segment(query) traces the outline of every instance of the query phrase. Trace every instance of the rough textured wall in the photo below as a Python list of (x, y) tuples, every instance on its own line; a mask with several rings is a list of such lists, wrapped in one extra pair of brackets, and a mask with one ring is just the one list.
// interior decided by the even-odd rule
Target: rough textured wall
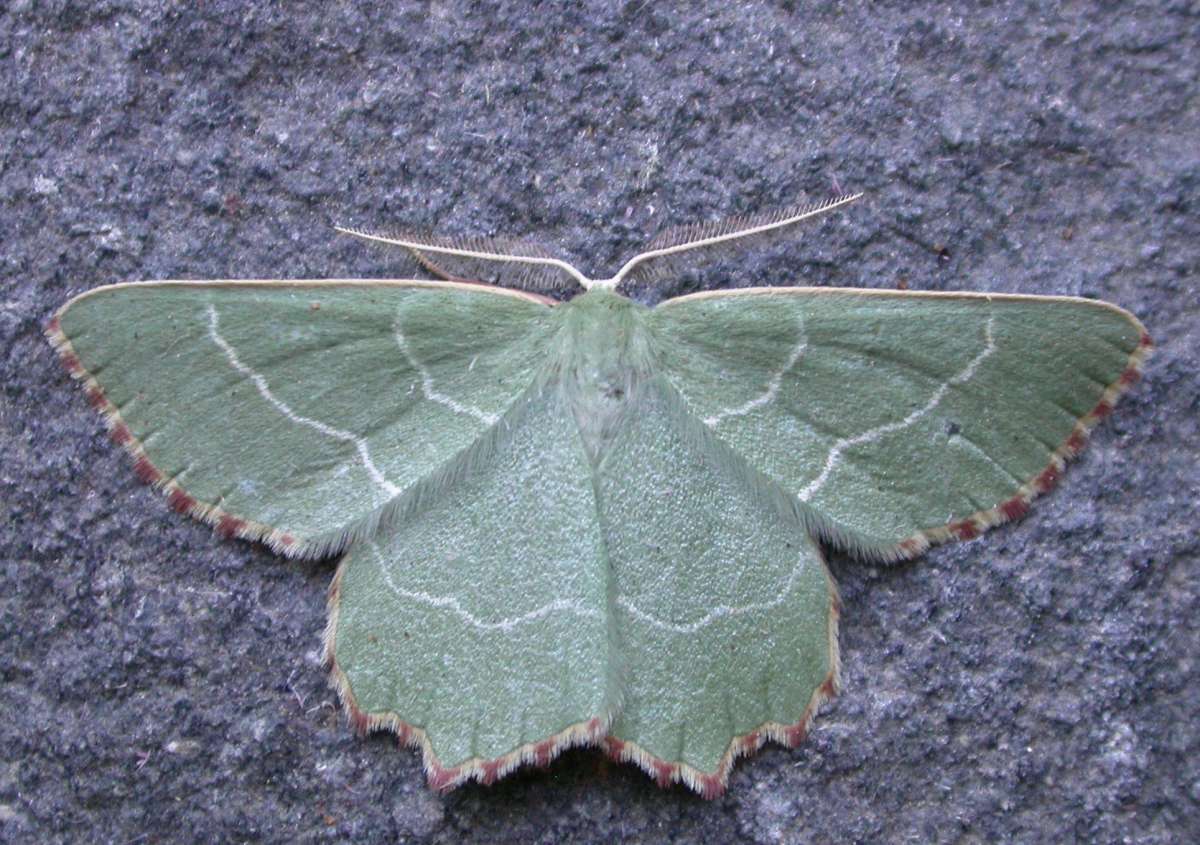
[[(0, 566), (0, 837), (8, 841), (613, 841), (1180, 841), (1200, 832), (1196, 468), (1200, 146), (1200, 20), (1195, 3), (935, 4), (767, 4), (564, 3), (186, 4), (13, 2), (0, 9)], [(360, 740), (346, 727), (319, 663), (329, 563), (288, 563), (251, 544), (222, 541), (141, 485), (40, 334), (47, 316), (72, 294), (106, 282), (166, 278), (411, 276), (403, 257), (333, 236), (332, 222), (536, 236), (598, 275), (613, 268), (662, 225), (747, 212), (856, 188), (869, 197), (782, 247), (689, 273), (668, 290), (639, 292), (646, 301), (701, 287), (801, 282), (895, 288), (1077, 294), (1105, 298), (1137, 312), (1159, 345), (1146, 375), (1060, 486), (1022, 522), (892, 569), (832, 559), (843, 596), (844, 689), (797, 751), (771, 748), (736, 766), (727, 795), (711, 804), (588, 751), (569, 752), (548, 770), (440, 796), (426, 789), (416, 756), (383, 734)]]

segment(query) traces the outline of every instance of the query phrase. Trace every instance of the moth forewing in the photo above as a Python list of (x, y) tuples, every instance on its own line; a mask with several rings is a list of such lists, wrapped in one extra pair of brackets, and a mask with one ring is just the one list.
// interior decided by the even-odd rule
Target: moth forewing
[[(710, 798), (724, 791), (733, 760), (771, 740), (793, 747), (804, 737), (821, 702), (838, 690), (838, 600), (819, 545), (833, 543), (864, 559), (897, 560), (1024, 515), (1139, 375), (1152, 344), (1140, 322), (1115, 306), (1080, 299), (765, 287), (684, 296), (647, 309), (616, 292), (620, 282), (691, 253), (789, 232), (793, 225), (857, 199), (852, 194), (810, 207), (670, 231), (606, 279), (593, 280), (540, 248), (504, 239), (449, 239), (342, 232), (411, 250), (429, 270), (456, 281), (385, 280), (169, 282), (109, 286), (76, 297), (52, 318), (46, 334), (144, 480), (162, 489), (174, 509), (290, 555), (344, 555), (331, 588), (325, 646), (337, 692), (359, 730), (388, 729), (421, 750), (431, 785), (445, 790), (472, 779), (488, 783), (525, 764), (546, 765), (567, 746), (594, 745), (642, 767), (664, 786), (678, 781)], [(499, 277), (523, 290), (483, 286), (483, 264), (507, 268)], [(586, 291), (562, 304), (535, 293), (566, 285)]]

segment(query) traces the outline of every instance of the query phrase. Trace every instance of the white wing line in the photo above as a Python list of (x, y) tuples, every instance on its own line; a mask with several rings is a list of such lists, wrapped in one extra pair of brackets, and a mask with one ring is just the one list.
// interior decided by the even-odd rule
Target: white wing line
[[(450, 397), (440, 393), (435, 390), (432, 376), (411, 352), (400, 326), (400, 317), (398, 313), (394, 325), (395, 340), (401, 351), (412, 367), (417, 370), (421, 377), (422, 391), (427, 400), (441, 404), (457, 413), (474, 417), (489, 426), (494, 425), (500, 419), (499, 415), (487, 413), (476, 407), (462, 404)], [(470, 370), (476, 361), (472, 360)]]
[(963, 370), (940, 385), (926, 404), (899, 421), (885, 424), (869, 430), (853, 437), (838, 440), (829, 451), (821, 472), (799, 495), (800, 501), (808, 501), (825, 483), (835, 468), (845, 450), (861, 444), (875, 441), (883, 436), (907, 428), (936, 408), (952, 385), (964, 383), (972, 378), (980, 364), (995, 352), (996, 347), (993, 334), (994, 317), (989, 317), (985, 327), (986, 345)]
[(731, 617), (753, 612), (767, 610), (780, 606), (787, 599), (804, 567), (804, 559), (802, 554), (786, 581), (779, 591), (777, 597), (768, 601), (751, 603), (737, 606), (719, 606), (694, 622), (680, 624), (665, 622), (652, 615), (641, 610), (626, 598), (617, 598), (617, 604), (636, 619), (657, 628), (680, 634), (693, 634), (720, 618)]
[(423, 592), (406, 590), (396, 585), (387, 566), (377, 543), (371, 541), (370, 546), (387, 586), (396, 596), (419, 602), (437, 608), (446, 608), (477, 629), (487, 631), (498, 630), (508, 632), (519, 625), (532, 622), (560, 611), (571, 611), (581, 616), (590, 617), (601, 617), (600, 610), (588, 607), (578, 600), (558, 599), (524, 614), (494, 622), (485, 621), (466, 610), (456, 598), (451, 596), (435, 596)]
[(319, 421), (297, 414), (288, 405), (273, 394), (265, 377), (256, 372), (241, 361), (232, 345), (227, 342), (219, 332), (219, 315), (214, 305), (208, 304), (207, 309), (209, 320), (209, 334), (211, 339), (224, 353), (231, 366), (254, 383), (260, 395), (290, 421), (309, 427), (327, 436), (355, 445), (361, 462), (373, 480), (378, 485), (391, 497), (400, 493), (400, 488), (388, 481), (372, 460), (366, 440), (350, 432), (335, 428)]
[(797, 364), (807, 347), (806, 333), (803, 318), (799, 316), (798, 323), (800, 338), (783, 367), (772, 377), (765, 392), (740, 406), (723, 410), (703, 420), (705, 424), (711, 428), (715, 428), (724, 418), (746, 415), (757, 408), (767, 405), (776, 398), (781, 387), (783, 376)]

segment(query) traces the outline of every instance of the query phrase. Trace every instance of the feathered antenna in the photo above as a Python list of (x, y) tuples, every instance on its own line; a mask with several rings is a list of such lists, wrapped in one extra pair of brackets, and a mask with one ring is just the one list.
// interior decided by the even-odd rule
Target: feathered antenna
[(757, 235), (774, 235), (786, 228), (849, 203), (861, 197), (861, 193), (840, 196), (820, 203), (712, 222), (670, 228), (654, 239), (649, 249), (628, 260), (612, 278), (591, 280), (570, 264), (552, 255), (540, 245), (510, 238), (442, 237), (403, 233), (384, 235), (343, 227), (335, 227), (336, 231), (372, 242), (405, 247), (430, 272), (447, 280), (491, 283), (511, 288), (540, 291), (561, 289), (572, 281), (584, 288), (601, 287), (614, 288), (625, 278), (631, 276), (649, 281), (661, 278), (673, 257), (692, 250), (711, 247)]
[(343, 227), (335, 227), (336, 231), (372, 242), (400, 246), (409, 250), (420, 264), (432, 273), (447, 280), (491, 283), (510, 288), (540, 291), (562, 289), (573, 281), (586, 289), (592, 282), (570, 264), (555, 257), (540, 245), (515, 239), (503, 238), (427, 236), (404, 232), (384, 235)]
[(758, 235), (776, 235), (786, 228), (849, 203), (861, 197), (862, 192), (834, 198), (823, 202), (723, 220), (669, 228), (652, 241), (648, 250), (630, 258), (612, 278), (595, 284), (614, 287), (627, 276), (654, 282), (666, 275), (672, 258), (683, 252), (725, 244), (732, 241)]

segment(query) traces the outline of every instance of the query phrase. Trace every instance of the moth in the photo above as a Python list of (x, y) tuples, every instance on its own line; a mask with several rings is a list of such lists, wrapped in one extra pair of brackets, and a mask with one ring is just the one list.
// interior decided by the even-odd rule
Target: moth
[[(654, 279), (687, 251), (773, 234), (857, 198), (847, 195), (815, 206), (669, 232), (607, 279), (593, 280), (543, 250), (516, 241), (354, 235), (407, 248), (440, 280), (378, 280), (146, 282), (99, 287), (70, 300), (49, 323), (46, 334), (144, 480), (162, 490), (172, 508), (291, 557), (341, 556), (329, 594), (325, 652), (337, 692), (358, 731), (389, 730), (421, 750), (430, 785), (444, 791), (471, 779), (489, 783), (525, 764), (546, 765), (566, 747), (594, 746), (643, 768), (663, 786), (679, 781), (709, 799), (724, 792), (733, 761), (771, 741), (795, 747), (823, 701), (839, 690), (838, 595), (821, 553), (828, 545), (869, 561), (909, 560), (936, 542), (973, 539), (989, 528), (1023, 516), (1138, 376), (1152, 343), (1138, 320), (1115, 305), (1076, 298), (799, 287), (744, 288), (684, 295), (647, 308), (617, 290), (625, 278)], [(570, 286), (584, 290), (564, 303), (541, 294)]]

